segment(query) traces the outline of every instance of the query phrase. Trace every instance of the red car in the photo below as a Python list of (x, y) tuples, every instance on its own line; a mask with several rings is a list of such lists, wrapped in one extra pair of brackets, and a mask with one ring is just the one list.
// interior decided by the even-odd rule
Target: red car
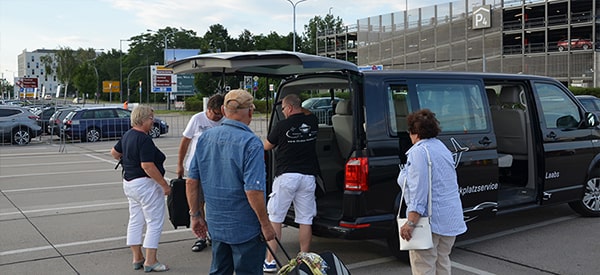
[(569, 40), (565, 39), (558, 41), (557, 44), (558, 50), (562, 52), (563, 51), (569, 49), (569, 48), (574, 49), (580, 48), (585, 50), (593, 48), (592, 47), (593, 42), (589, 39), (582, 39), (576, 38), (578, 39), (571, 39), (569, 44)]

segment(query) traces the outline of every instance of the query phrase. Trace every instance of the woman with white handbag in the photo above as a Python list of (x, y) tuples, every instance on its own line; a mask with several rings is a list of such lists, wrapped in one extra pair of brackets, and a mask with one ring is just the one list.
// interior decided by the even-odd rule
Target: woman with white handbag
[[(463, 218), (462, 207), (460, 199), (454, 161), (451, 153), (448, 149), (437, 137), (441, 130), (434, 113), (427, 109), (423, 109), (410, 114), (407, 118), (409, 134), (413, 145), (407, 152), (407, 162), (401, 170), (398, 179), (398, 183), (402, 188), (402, 194), (407, 206), (405, 219), (398, 219), (399, 232), (401, 240), (401, 249), (409, 251), (410, 261), (413, 274), (451, 274), (451, 264), (449, 256), (457, 235), (466, 232), (467, 228)], [(419, 235), (426, 237), (423, 243)]]

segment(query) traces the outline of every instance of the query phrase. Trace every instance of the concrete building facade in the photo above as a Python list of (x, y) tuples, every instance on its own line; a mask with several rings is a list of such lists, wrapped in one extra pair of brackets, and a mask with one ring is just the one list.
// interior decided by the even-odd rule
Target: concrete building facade
[[(351, 61), (355, 59), (357, 65), (383, 65), (383, 69), (496, 72), (542, 75), (553, 77), (567, 85), (587, 87), (599, 87), (600, 44), (595, 43), (600, 31), (600, 0), (459, 0), (443, 4), (379, 15), (357, 20), (357, 25), (349, 28), (349, 33), (326, 34), (320, 33), (317, 39), (317, 54)], [(338, 37), (356, 37), (355, 41), (338, 39)], [(336, 39), (337, 47), (332, 48), (332, 39)], [(340, 43), (348, 43), (339, 48)]]
[[(57, 91), (59, 83), (55, 73), (48, 74), (44, 67), (45, 67), (41, 59), (43, 56), (54, 55), (57, 50), (52, 50), (40, 49), (29, 52), (25, 49), (22, 53), (18, 55), (18, 75), (14, 83), (15, 95), (19, 95), (19, 97), (36, 97), (41, 98), (46, 95), (51, 95), (54, 97)], [(20, 78), (38, 78), (38, 84), (37, 91), (33, 91), (27, 92), (22, 90), (17, 84)], [(56, 68), (56, 64), (52, 67)]]

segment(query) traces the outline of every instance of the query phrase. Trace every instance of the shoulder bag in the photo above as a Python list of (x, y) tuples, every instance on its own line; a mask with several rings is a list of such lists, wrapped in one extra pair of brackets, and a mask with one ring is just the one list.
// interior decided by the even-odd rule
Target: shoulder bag
[[(428, 197), (428, 217), (422, 217), (421, 216), (412, 233), (412, 237), (410, 241), (406, 241), (400, 236), (401, 228), (407, 221), (407, 218), (401, 218), (402, 201), (403, 201), (404, 194), (402, 194), (399, 206), (399, 209), (397, 217), (397, 222), (400, 245), (400, 250), (422, 250), (431, 249), (433, 246), (432, 235), (430, 223), (430, 219), (432, 211), (432, 196), (431, 192), (432, 186), (432, 165), (428, 149), (424, 146), (427, 155), (429, 184)], [(406, 177), (403, 184), (402, 190), (405, 190), (408, 176)]]

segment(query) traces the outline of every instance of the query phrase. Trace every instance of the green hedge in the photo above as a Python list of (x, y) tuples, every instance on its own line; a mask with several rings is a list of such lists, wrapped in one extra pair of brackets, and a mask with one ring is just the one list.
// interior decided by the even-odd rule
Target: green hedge
[[(203, 110), (203, 100), (196, 97), (189, 97), (185, 99), (185, 110), (188, 111), (199, 112)], [(266, 113), (266, 110), (267, 102), (263, 100), (254, 100), (253, 102), (256, 108), (255, 110), (258, 112), (262, 113)], [(272, 103), (272, 100), (268, 101)]]
[(578, 95), (592, 95), (598, 97), (600, 97), (600, 88), (586, 87), (576, 87), (570, 86), (569, 89), (573, 94)]

